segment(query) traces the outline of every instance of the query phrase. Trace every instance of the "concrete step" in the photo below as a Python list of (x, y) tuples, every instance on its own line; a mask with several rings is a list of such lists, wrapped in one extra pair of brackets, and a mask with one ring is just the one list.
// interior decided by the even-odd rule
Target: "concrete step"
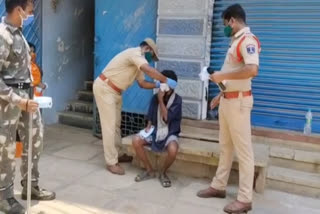
[(88, 91), (92, 91), (93, 85), (93, 81), (85, 81), (84, 84), (84, 89)]
[(270, 166), (268, 169), (267, 181), (268, 187), (278, 190), (284, 191), (290, 193), (313, 197), (320, 198), (320, 174), (316, 173), (303, 172), (297, 170), (274, 166)]
[(78, 91), (78, 100), (84, 101), (93, 102), (94, 96), (92, 91), (83, 90), (79, 90), (81, 91)]
[(61, 112), (57, 115), (59, 115), (59, 123), (72, 126), (81, 128), (92, 129), (93, 127), (93, 116), (92, 114), (76, 112), (68, 111), (63, 111), (65, 112)]
[(300, 149), (290, 148), (285, 147), (271, 146), (270, 151), (271, 162), (270, 163), (271, 165), (276, 166), (307, 172), (314, 173), (320, 173), (320, 153), (317, 151), (305, 151)]
[[(290, 141), (280, 140), (258, 136), (254, 136), (252, 137), (254, 145), (261, 144), (266, 144), (269, 148), (269, 153), (270, 157), (269, 162), (270, 169), (268, 183), (271, 187), (275, 189), (313, 197), (320, 197), (320, 188), (308, 185), (313, 181), (308, 181), (309, 177), (316, 176), (319, 180), (320, 184), (320, 158), (319, 145), (313, 144), (308, 144), (301, 142), (295, 144)], [(196, 120), (194, 124), (190, 123), (183, 123), (182, 128), (181, 136), (193, 139), (202, 140), (213, 143), (218, 141), (219, 132), (215, 128), (199, 127)], [(296, 179), (296, 175), (303, 178), (299, 183), (290, 183), (292, 179)], [(282, 175), (290, 177), (282, 179)], [(288, 174), (286, 170), (290, 171)]]
[[(175, 163), (170, 169), (172, 171), (184, 174), (189, 176), (203, 178), (203, 177), (212, 179), (219, 162), (220, 152), (220, 147), (218, 143), (191, 138), (179, 137), (179, 149)], [(253, 146), (254, 156), (255, 172), (257, 176), (255, 190), (260, 193), (263, 192), (265, 187), (267, 166), (268, 166), (269, 152), (268, 146), (261, 144), (256, 144)], [(137, 159), (135, 151), (132, 145), (132, 140), (135, 135), (133, 135), (122, 138), (122, 145), (126, 152), (134, 157), (134, 164), (140, 166), (141, 162)], [(154, 169), (159, 170), (157, 167), (161, 166), (166, 154), (151, 151), (150, 147), (146, 147), (146, 150), (154, 168)], [(239, 168), (238, 163), (238, 158), (235, 156), (233, 163), (232, 171), (237, 172)], [(231, 178), (232, 182), (237, 181), (237, 173)]]
[[(281, 146), (289, 148), (293, 148), (299, 150), (316, 152), (317, 150), (320, 154), (320, 134), (313, 134), (310, 136), (302, 135), (304, 133), (285, 130), (281, 130), (266, 128), (256, 127), (252, 127), (252, 137), (254, 142), (257, 142), (267, 144), (271, 146)], [(215, 130), (219, 130), (219, 125), (217, 121), (197, 120), (183, 119), (182, 122), (183, 125), (188, 126), (204, 129)]]
[(270, 156), (272, 157), (285, 159), (289, 160), (293, 160), (303, 162), (314, 164), (320, 164), (320, 153), (317, 151), (306, 151), (298, 149), (290, 148), (283, 147), (271, 146), (270, 151)]
[(219, 134), (218, 130), (214, 130), (202, 128), (195, 127), (188, 125), (182, 125), (181, 128), (182, 129), (180, 135), (182, 137), (193, 139), (201, 140), (215, 143), (218, 142), (219, 142)]
[(74, 100), (69, 102), (66, 108), (66, 111), (72, 111), (76, 112), (85, 113), (93, 114), (93, 102), (78, 100)]
[(314, 164), (303, 162), (291, 160), (279, 158), (270, 157), (269, 161), (269, 165), (274, 166), (286, 168), (292, 169), (304, 172), (315, 173), (319, 173), (320, 175), (320, 164)]

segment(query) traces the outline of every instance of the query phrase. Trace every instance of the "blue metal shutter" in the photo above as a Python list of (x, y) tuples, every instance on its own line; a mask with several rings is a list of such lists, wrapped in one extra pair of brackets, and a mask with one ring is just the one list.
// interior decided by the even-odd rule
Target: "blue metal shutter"
[[(229, 40), (223, 36), (223, 25), (220, 17), (223, 10), (231, 4), (238, 3), (243, 6), (247, 14), (247, 22), (253, 33), (260, 39), (262, 46), (262, 52), (260, 56), (260, 65), (259, 76), (253, 80), (253, 90), (255, 102), (254, 108), (252, 114), (252, 124), (258, 126), (302, 131), (305, 123), (305, 115), (308, 109), (312, 109), (313, 115), (313, 132), (320, 133), (320, 17), (320, 0), (270, 0), (266, 1), (256, 0), (215, 0), (214, 9), (211, 56), (211, 65), (215, 70), (219, 70), (223, 63), (228, 46)], [(216, 85), (210, 84), (210, 97), (216, 95), (218, 91)]]

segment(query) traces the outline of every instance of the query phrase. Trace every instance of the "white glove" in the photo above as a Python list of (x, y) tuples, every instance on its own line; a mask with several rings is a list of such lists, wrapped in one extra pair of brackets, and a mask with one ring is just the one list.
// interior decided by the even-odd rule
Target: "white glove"
[(167, 85), (169, 84), (163, 83), (160, 84), (160, 89), (162, 92), (166, 92), (170, 90), (169, 86)]

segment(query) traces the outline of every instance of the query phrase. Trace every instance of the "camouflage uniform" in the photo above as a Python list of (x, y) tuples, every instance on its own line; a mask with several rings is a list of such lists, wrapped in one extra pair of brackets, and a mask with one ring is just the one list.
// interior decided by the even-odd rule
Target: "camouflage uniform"
[[(29, 99), (32, 90), (27, 86), (32, 82), (30, 68), (30, 62), (31, 58), (29, 54), (30, 49), (22, 33), (21, 28), (13, 27), (4, 18), (0, 26), (0, 200), (8, 199), (13, 196), (13, 185), (15, 174), (15, 159), (16, 137), (16, 131), (18, 131), (20, 138), (23, 143), (23, 150), (21, 172), (24, 184), (27, 178), (27, 160), (29, 132), (28, 124), (29, 118), (29, 113), (20, 110), (17, 105), (22, 98)], [(39, 109), (33, 116), (33, 142), (32, 186), (37, 186), (39, 176), (38, 167), (39, 158), (43, 147), (43, 128)], [(16, 84), (20, 84), (20, 89)]]

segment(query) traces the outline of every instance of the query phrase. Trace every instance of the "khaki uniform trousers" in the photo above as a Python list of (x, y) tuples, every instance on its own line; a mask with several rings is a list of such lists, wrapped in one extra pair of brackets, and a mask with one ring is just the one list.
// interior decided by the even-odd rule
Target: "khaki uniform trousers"
[(121, 124), (121, 120), (122, 98), (120, 94), (110, 87), (107, 83), (103, 81), (98, 77), (95, 81), (93, 86), (93, 90), (96, 103), (98, 108), (100, 119), (102, 135), (104, 151), (104, 154), (106, 162), (108, 166), (114, 165), (118, 163), (118, 151), (121, 151), (121, 129), (120, 131)]
[(225, 190), (227, 185), (232, 165), (234, 154), (234, 150), (238, 158), (239, 164), (239, 188), (237, 200), (246, 203), (252, 202), (254, 174), (254, 158), (251, 135), (251, 112), (253, 104), (253, 96), (243, 97), (240, 94), (239, 98), (231, 99), (221, 98), (219, 109), (219, 120), (220, 130), (219, 134), (220, 148), (220, 153), (219, 164), (216, 175), (213, 179), (211, 186), (212, 187), (218, 190)]

